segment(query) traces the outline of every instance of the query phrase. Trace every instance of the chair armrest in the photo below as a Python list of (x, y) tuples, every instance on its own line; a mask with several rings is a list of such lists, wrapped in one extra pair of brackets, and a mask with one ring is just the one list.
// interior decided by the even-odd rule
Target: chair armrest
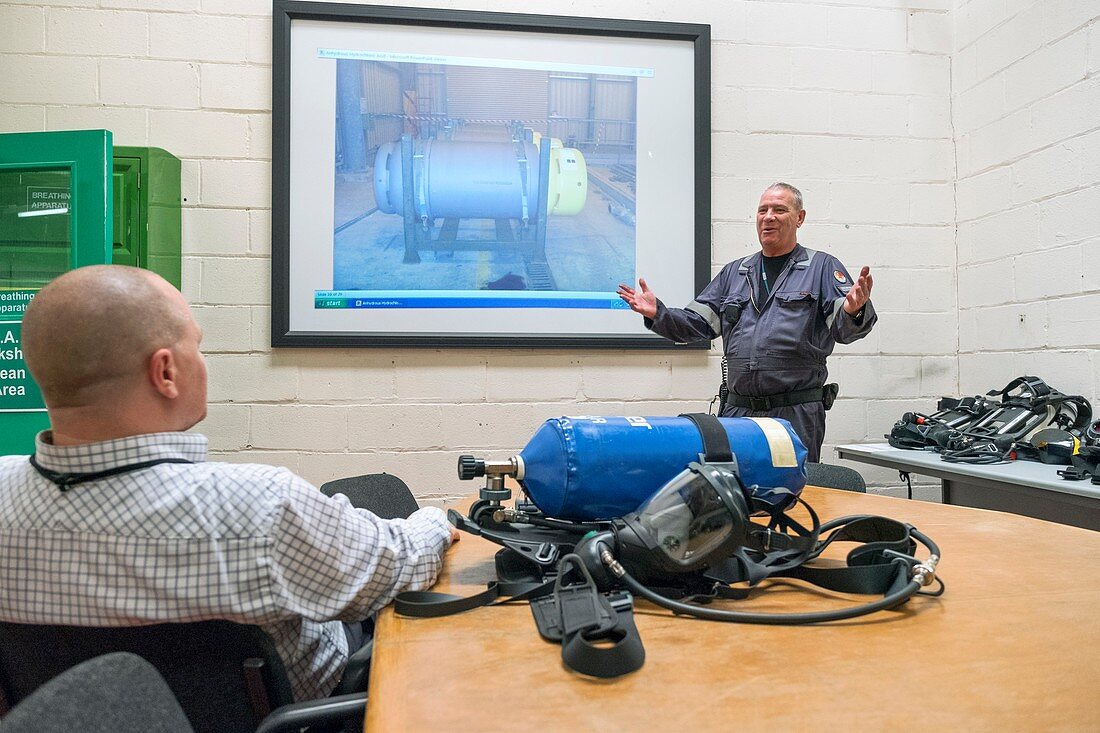
[(271, 712), (256, 729), (256, 733), (283, 733), (296, 732), (304, 727), (324, 723), (352, 720), (358, 716), (361, 720), (366, 710), (367, 693), (362, 692), (284, 705)]

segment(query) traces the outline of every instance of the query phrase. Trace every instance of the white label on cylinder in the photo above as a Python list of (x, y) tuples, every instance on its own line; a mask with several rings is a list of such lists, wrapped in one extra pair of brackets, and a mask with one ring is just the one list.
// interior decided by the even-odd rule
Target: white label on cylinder
[(798, 467), (793, 442), (785, 427), (773, 418), (750, 417), (749, 419), (755, 422), (765, 435), (769, 447), (773, 467), (781, 468), (786, 467)]

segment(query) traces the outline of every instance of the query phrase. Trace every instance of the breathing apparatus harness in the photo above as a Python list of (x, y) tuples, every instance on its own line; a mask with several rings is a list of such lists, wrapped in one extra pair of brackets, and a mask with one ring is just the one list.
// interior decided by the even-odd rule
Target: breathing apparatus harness
[[(449, 519), (456, 527), (502, 545), (495, 558), (498, 579), (476, 596), (462, 597), (432, 591), (399, 593), (394, 603), (397, 613), (411, 616), (443, 616), (481, 606), (528, 600), (542, 638), (562, 644), (562, 662), (576, 671), (598, 677), (615, 677), (640, 668), (645, 656), (632, 616), (633, 596), (640, 596), (677, 614), (718, 621), (785, 625), (838, 621), (896, 607), (918, 593), (939, 596), (945, 588), (935, 572), (941, 553), (933, 541), (910, 525), (881, 516), (855, 515), (821, 523), (812, 508), (795, 491), (744, 485), (724, 429), (713, 415), (689, 414), (703, 438), (704, 452), (650, 497), (637, 510), (617, 519), (577, 523), (545, 516), (530, 501), (518, 500), (513, 510), (500, 503), (511, 498), (503, 479), (523, 473), (516, 459), (494, 463), (463, 455), (459, 460), (459, 478), (486, 477), (486, 486), (466, 517), (451, 509)], [(836, 592), (881, 595), (879, 599), (853, 607), (810, 613), (764, 614), (707, 607), (714, 598), (743, 599), (766, 578), (795, 578)], [(833, 542), (856, 542), (844, 567), (809, 566)], [(806, 508), (811, 520), (808, 528), (785, 513), (799, 503)], [(922, 562), (915, 555), (917, 543), (926, 547), (930, 556)]]
[(938, 406), (939, 411), (930, 415), (906, 412), (886, 437), (893, 447), (940, 452), (943, 461), (974, 464), (993, 464), (1015, 459), (1019, 450), (1023, 457), (1031, 457), (1033, 446), (1025, 441), (1046, 427), (1081, 435), (1091, 421), (1092, 409), (1087, 399), (1079, 395), (1066, 395), (1050, 387), (1040, 377), (1022, 376), (1013, 380), (1001, 390), (992, 390), (984, 396), (969, 397), (958, 400), (943, 397)]
[(961, 429), (997, 408), (997, 403), (989, 400), (982, 396), (976, 396), (957, 399), (944, 397), (939, 400), (936, 412), (930, 415), (914, 412), (906, 412), (886, 437), (892, 447), (918, 450), (936, 450), (944, 447), (947, 438), (952, 430)]

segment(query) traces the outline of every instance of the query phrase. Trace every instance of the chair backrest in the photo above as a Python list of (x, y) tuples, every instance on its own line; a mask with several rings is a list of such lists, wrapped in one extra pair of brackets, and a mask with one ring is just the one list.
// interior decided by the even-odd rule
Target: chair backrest
[(827, 488), (832, 488), (861, 493), (866, 493), (866, 483), (862, 476), (856, 470), (843, 466), (810, 462), (806, 462), (807, 474), (807, 484)]
[(378, 473), (350, 477), (327, 482), (319, 488), (328, 496), (338, 493), (346, 495), (354, 507), (366, 509), (385, 519), (406, 518), (418, 509), (419, 505), (408, 486), (398, 477), (385, 473)]
[(5, 733), (59, 733), (65, 731), (80, 731), (88, 733), (193, 733), (192, 727), (169, 687), (155, 668), (146, 661), (131, 653), (113, 653), (94, 658), (69, 669), (40, 687), (7, 714), (0, 725)]
[(129, 652), (144, 658), (160, 672), (198, 733), (251, 733), (270, 710), (294, 701), (286, 670), (269, 636), (260, 627), (216, 620), (190, 623), (171, 623), (131, 627), (87, 627), (40, 625), (0, 622), (0, 691), (10, 706), (18, 703), (50, 679), (80, 663), (109, 652)]

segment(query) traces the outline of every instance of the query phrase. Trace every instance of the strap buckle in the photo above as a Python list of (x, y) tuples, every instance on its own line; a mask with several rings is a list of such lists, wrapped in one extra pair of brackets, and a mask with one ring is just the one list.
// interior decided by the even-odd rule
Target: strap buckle
[(770, 410), (772, 407), (770, 398), (765, 396), (750, 396), (747, 398), (749, 403), (748, 408), (754, 411), (761, 411)]

